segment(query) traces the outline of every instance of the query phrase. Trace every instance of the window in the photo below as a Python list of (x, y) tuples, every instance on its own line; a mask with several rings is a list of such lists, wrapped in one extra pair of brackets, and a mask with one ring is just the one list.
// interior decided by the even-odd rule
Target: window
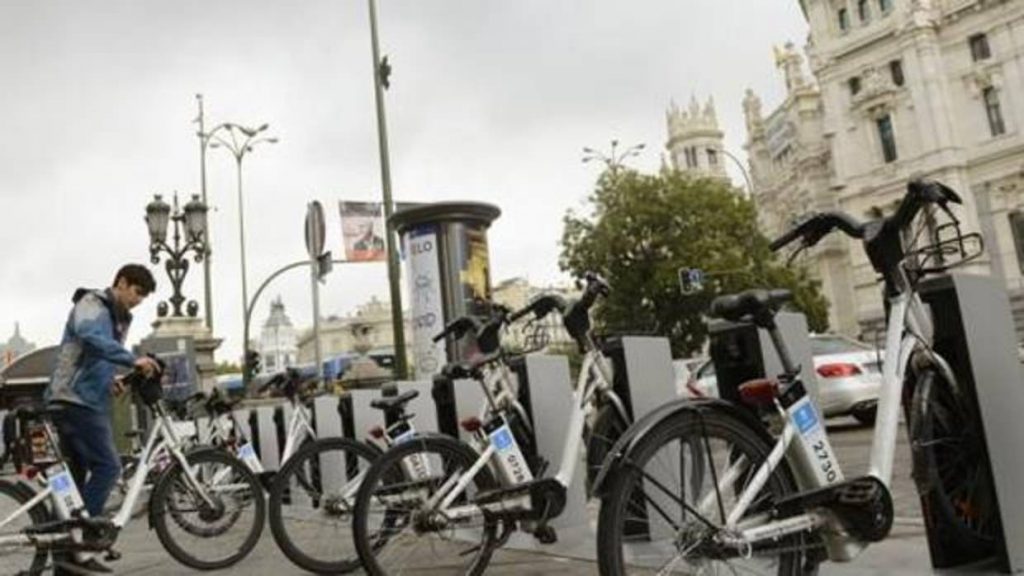
[(880, 12), (883, 14), (886, 14), (891, 11), (892, 7), (892, 0), (879, 0), (878, 3)]
[(969, 37), (969, 45), (973, 61), (978, 61), (987, 59), (991, 57), (991, 53), (987, 37), (983, 32)]
[(698, 164), (697, 160), (696, 149), (692, 147), (684, 148), (685, 162), (687, 168), (696, 168)]
[(869, 0), (858, 0), (858, 15), (861, 23), (866, 23), (870, 21), (870, 13)]
[(717, 166), (717, 151), (711, 147), (706, 150), (708, 159), (708, 164), (711, 166)]
[(889, 63), (889, 67), (892, 81), (895, 86), (900, 87), (904, 86), (905, 80), (901, 60), (894, 60)]
[(990, 86), (984, 89), (983, 96), (986, 112), (991, 134), (993, 136), (998, 136), (1005, 133), (1005, 125), (1001, 111), (998, 93), (995, 88)]
[(1018, 259), (1018, 264), (1021, 272), (1024, 272), (1024, 213), (1017, 211), (1012, 211), (1009, 215), (1009, 222), (1015, 246)]
[(876, 123), (882, 148), (883, 158), (886, 163), (891, 163), (897, 159), (897, 152), (893, 129), (891, 115), (886, 115), (877, 119)]
[(861, 82), (860, 77), (853, 77), (848, 80), (848, 85), (851, 95), (851, 96), (855, 96), (860, 92), (861, 88)]
[(849, 16), (847, 8), (842, 8), (838, 10), (838, 21), (839, 27), (842, 32), (845, 32), (849, 30), (850, 26)]

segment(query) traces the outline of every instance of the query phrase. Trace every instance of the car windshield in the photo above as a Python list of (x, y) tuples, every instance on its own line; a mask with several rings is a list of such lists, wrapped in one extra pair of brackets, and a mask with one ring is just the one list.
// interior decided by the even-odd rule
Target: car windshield
[(846, 338), (838, 336), (816, 336), (811, 338), (811, 344), (812, 352), (813, 356), (854, 352), (870, 351), (873, 349), (869, 345)]

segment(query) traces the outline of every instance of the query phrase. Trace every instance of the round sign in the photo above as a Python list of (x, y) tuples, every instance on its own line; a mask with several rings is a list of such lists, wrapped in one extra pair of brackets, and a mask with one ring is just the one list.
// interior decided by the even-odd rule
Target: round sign
[(305, 223), (305, 240), (308, 253), (311, 259), (317, 259), (323, 253), (325, 241), (325, 222), (323, 209), (321, 204), (317, 201), (309, 202)]

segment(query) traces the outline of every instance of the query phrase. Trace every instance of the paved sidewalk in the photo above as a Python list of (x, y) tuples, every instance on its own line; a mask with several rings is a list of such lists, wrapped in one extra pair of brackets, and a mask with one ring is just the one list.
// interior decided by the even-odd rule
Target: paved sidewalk
[[(822, 576), (871, 576), (898, 575), (919, 576), (937, 574), (931, 570), (923, 528), (914, 521), (894, 527), (893, 534), (885, 541), (870, 547), (850, 564), (824, 564), (821, 570)], [(122, 537), (118, 549), (124, 553), (124, 559), (111, 565), (117, 574), (130, 575), (165, 576), (204, 573), (192, 571), (178, 564), (165, 552), (154, 534), (148, 531), (143, 523), (135, 523)], [(487, 574), (498, 576), (531, 576), (555, 574), (571, 576), (593, 575), (597, 573), (596, 563), (555, 557), (539, 553), (502, 550), (497, 552)], [(268, 530), (252, 554), (234, 568), (206, 574), (258, 576), (283, 576), (305, 574), (295, 567), (278, 551)], [(941, 572), (947, 574), (993, 574), (992, 570)]]

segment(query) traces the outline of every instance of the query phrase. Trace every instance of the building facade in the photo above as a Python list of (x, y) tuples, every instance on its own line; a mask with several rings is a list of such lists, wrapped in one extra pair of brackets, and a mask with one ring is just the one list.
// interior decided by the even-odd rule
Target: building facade
[(14, 334), (5, 342), (0, 344), (0, 370), (10, 365), (19, 357), (36, 349), (36, 345), (24, 339), (20, 333), (20, 324), (15, 323)]
[(704, 106), (700, 105), (694, 95), (687, 109), (682, 109), (673, 102), (666, 114), (668, 138), (666, 146), (669, 156), (667, 167), (699, 177), (709, 177), (726, 178), (724, 148), (724, 135), (718, 124), (713, 98), (709, 98)]
[(271, 313), (261, 329), (259, 350), (262, 358), (262, 367), (264, 372), (271, 373), (278, 372), (297, 364), (298, 358), (298, 340), (294, 326), (285, 311), (283, 300), (279, 297), (271, 303)]
[[(889, 213), (904, 195), (908, 179), (922, 177), (940, 180), (958, 191), (965, 201), (957, 213), (967, 232), (981, 232), (987, 252), (969, 271), (992, 274), (1006, 283), (1020, 328), (1024, 321), (1024, 133), (1024, 3), (995, 0), (801, 0), (810, 31), (806, 52), (813, 79), (805, 78), (799, 54), (790, 46), (775, 55), (787, 83), (786, 101), (762, 118), (758, 98), (750, 93), (744, 103), (748, 133), (747, 145), (755, 191), (766, 233), (773, 236), (785, 228), (795, 216), (810, 210), (840, 209), (862, 220)], [(820, 279), (832, 304), (832, 326), (853, 336), (871, 333), (881, 325), (884, 314), (878, 280), (861, 247), (836, 234), (803, 260)]]
[[(371, 355), (394, 355), (394, 333), (390, 306), (374, 296), (370, 301), (358, 307), (354, 314), (345, 316), (331, 316), (321, 321), (321, 347), (324, 358), (355, 353), (358, 346), (369, 346)], [(315, 359), (314, 337), (312, 328), (303, 331), (298, 339), (298, 362), (304, 364), (313, 363)], [(411, 334), (409, 319), (405, 318), (405, 334)]]

